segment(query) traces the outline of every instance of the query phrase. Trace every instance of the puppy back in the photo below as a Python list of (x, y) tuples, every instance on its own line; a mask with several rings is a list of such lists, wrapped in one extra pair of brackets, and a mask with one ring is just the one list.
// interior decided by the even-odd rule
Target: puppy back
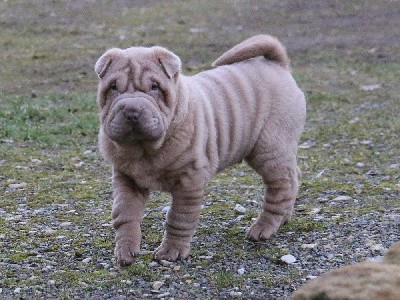
[(278, 39), (272, 36), (268, 35), (256, 35), (240, 43), (227, 51), (223, 54), (216, 60), (212, 64), (213, 67), (231, 64), (235, 63), (259, 56), (264, 56), (266, 59), (274, 61), (281, 65), (285, 69), (290, 70), (290, 62), (285, 48)]

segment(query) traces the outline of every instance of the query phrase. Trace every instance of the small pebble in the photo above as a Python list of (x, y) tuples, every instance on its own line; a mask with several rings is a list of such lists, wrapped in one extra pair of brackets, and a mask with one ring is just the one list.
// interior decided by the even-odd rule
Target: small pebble
[(231, 291), (230, 294), (231, 297), (241, 297), (242, 296), (242, 292), (238, 291)]
[(162, 266), (169, 266), (173, 265), (173, 263), (169, 261), (165, 260), (161, 260), (160, 263)]
[(373, 251), (380, 251), (382, 252), (386, 250), (384, 246), (381, 244), (375, 244), (373, 245), (369, 248)]
[(243, 268), (239, 268), (237, 271), (237, 272), (239, 275), (243, 275), (245, 273), (245, 269)]
[(60, 223), (59, 226), (63, 228), (66, 228), (71, 226), (72, 225), (74, 224), (71, 222), (62, 222), (64, 223)]
[(149, 263), (149, 267), (154, 267), (158, 266), (158, 263), (155, 261), (153, 261)]
[(153, 289), (158, 291), (164, 284), (166, 282), (162, 281), (155, 281), (154, 283), (153, 281), (152, 287)]
[(347, 201), (352, 199), (352, 197), (348, 196), (339, 196), (331, 200), (334, 201)]
[(84, 259), (81, 261), (84, 263), (89, 263), (92, 259), (93, 258), (89, 257)]
[(297, 261), (297, 260), (293, 255), (289, 254), (283, 256), (279, 259), (283, 262), (287, 264), (291, 264)]
[(246, 209), (246, 208), (239, 204), (236, 204), (235, 207), (235, 211), (241, 213), (245, 213)]
[(314, 243), (310, 244), (302, 244), (301, 247), (303, 249), (312, 249), (316, 247), (317, 245), (317, 243)]
[(22, 182), (20, 183), (10, 184), (8, 187), (9, 189), (14, 190), (26, 187), (27, 185), (27, 183), (26, 182)]

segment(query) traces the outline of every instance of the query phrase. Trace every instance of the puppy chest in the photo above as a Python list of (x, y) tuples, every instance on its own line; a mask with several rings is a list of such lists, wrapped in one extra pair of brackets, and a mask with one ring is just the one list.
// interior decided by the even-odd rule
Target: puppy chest
[(141, 163), (125, 163), (118, 166), (118, 169), (125, 174), (135, 182), (138, 186), (152, 190), (161, 190), (163, 185), (163, 180), (159, 172), (151, 169), (148, 165)]

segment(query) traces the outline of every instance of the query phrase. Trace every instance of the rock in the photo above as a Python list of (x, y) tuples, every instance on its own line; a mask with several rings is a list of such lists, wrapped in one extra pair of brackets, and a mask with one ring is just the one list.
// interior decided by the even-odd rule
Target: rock
[(400, 241), (395, 243), (388, 249), (388, 250), (384, 256), (383, 260), (385, 263), (396, 264), (400, 266)]
[(166, 206), (162, 208), (162, 212), (164, 213), (168, 213), (169, 209), (170, 211), (170, 206)]
[(382, 244), (373, 244), (375, 245), (371, 245), (370, 249), (373, 251), (377, 251), (382, 252), (386, 250)]
[(63, 222), (58, 225), (62, 228), (67, 228), (73, 225), (73, 223), (71, 222)]
[(7, 187), (11, 190), (15, 190), (23, 188), (27, 186), (27, 183), (25, 182), (20, 182), (22, 183), (17, 183), (11, 184)]
[(155, 281), (154, 283), (153, 281), (152, 287), (153, 289), (158, 291), (164, 284), (164, 281)]
[(241, 213), (245, 213), (246, 209), (246, 208), (239, 204), (236, 204), (235, 207), (235, 211)]
[(301, 247), (303, 249), (312, 249), (316, 247), (317, 245), (317, 243), (312, 243), (314, 244), (302, 244)]
[(334, 201), (347, 201), (352, 199), (352, 197), (348, 196), (339, 196), (331, 200)]
[(242, 292), (238, 291), (231, 291), (229, 295), (232, 297), (241, 297), (242, 296)]
[(166, 267), (169, 266), (173, 265), (173, 263), (169, 261), (165, 260), (160, 260), (159, 262), (161, 265)]
[(89, 257), (84, 259), (81, 261), (84, 263), (89, 263), (92, 259), (93, 258)]
[(316, 142), (315, 141), (311, 141), (309, 140), (307, 141), (306, 141), (299, 145), (298, 148), (303, 149), (308, 149), (312, 147), (316, 146)]
[(239, 268), (237, 271), (237, 272), (239, 275), (243, 275), (245, 273), (245, 269), (243, 268)]
[(159, 298), (164, 298), (170, 295), (170, 292), (165, 292), (165, 293), (157, 295), (158, 296), (155, 298), (161, 299)]
[(400, 299), (400, 290), (399, 286), (400, 278), (400, 266), (396, 265), (373, 263), (367, 262), (357, 264), (343, 267), (329, 272), (301, 286), (292, 296), (292, 300), (303, 300), (322, 299), (326, 300), (349, 299), (354, 299), (373, 300), (377, 299), (394, 300)]
[(148, 266), (152, 268), (153, 267), (154, 267), (158, 266), (158, 262), (157, 261), (153, 261), (151, 262), (150, 262)]
[(360, 86), (360, 90), (365, 91), (373, 91), (378, 89), (381, 88), (381, 84), (369, 84), (367, 85), (362, 85)]
[(292, 264), (298, 260), (293, 256), (294, 255), (288, 254), (283, 256), (279, 259), (283, 262), (287, 264)]

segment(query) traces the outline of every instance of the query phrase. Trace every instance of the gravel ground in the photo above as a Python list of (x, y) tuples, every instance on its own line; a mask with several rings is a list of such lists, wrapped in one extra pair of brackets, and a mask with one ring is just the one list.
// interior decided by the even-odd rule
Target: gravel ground
[[(360, 205), (356, 200), (346, 196), (331, 197), (332, 200), (319, 199), (314, 207), (298, 202), (293, 220), (272, 239), (263, 243), (255, 243), (244, 240), (244, 233), (249, 223), (248, 219), (255, 215), (258, 204), (249, 200), (239, 210), (235, 201), (207, 199), (198, 232), (193, 242), (192, 256), (186, 261), (172, 263), (164, 261), (159, 262), (153, 261), (151, 251), (161, 237), (161, 225), (166, 207), (161, 194), (155, 194), (155, 207), (147, 211), (142, 248), (142, 255), (132, 267), (123, 269), (116, 267), (112, 252), (113, 232), (108, 221), (109, 203), (104, 201), (77, 203), (50, 204), (38, 209), (30, 209), (25, 197), (15, 199), (19, 208), (13, 212), (0, 208), (0, 216), (10, 228), (10, 233), (0, 235), (2, 254), (0, 264), (0, 272), (3, 282), (0, 295), (4, 299), (18, 298), (75, 299), (133, 299), (137, 298), (162, 299), (288, 299), (296, 287), (328, 270), (366, 259), (378, 259), (390, 245), (399, 240), (400, 211), (396, 209), (382, 209), (359, 215), (353, 213), (352, 207)], [(231, 209), (227, 215), (218, 216), (210, 210), (215, 206), (222, 205)], [(295, 261), (282, 262), (283, 255), (293, 256)], [(229, 190), (216, 189), (216, 193), (229, 194)], [(335, 212), (325, 212), (325, 208), (335, 207)], [(305, 220), (310, 223), (302, 225), (295, 220)], [(5, 278), (15, 283), (7, 287)], [(261, 195), (262, 190), (259, 186), (254, 193)], [(150, 239), (154, 231), (157, 236), (155, 241)], [(107, 192), (104, 197), (111, 196)]]

